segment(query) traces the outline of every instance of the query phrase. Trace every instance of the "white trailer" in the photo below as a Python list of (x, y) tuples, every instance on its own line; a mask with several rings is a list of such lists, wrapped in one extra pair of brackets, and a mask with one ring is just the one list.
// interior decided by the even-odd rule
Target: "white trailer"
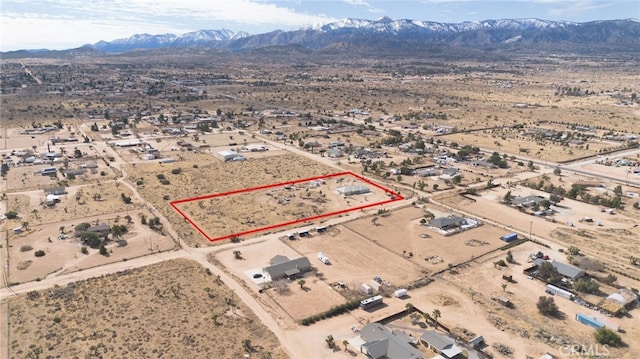
[(394, 290), (394, 295), (396, 298), (400, 298), (404, 297), (408, 295), (407, 289), (401, 288), (403, 289), (399, 289), (395, 291)]
[(330, 261), (328, 257), (322, 252), (318, 252), (317, 257), (321, 262), (327, 265), (331, 264), (330, 263)]
[(568, 291), (555, 286), (550, 284), (548, 284), (546, 288), (546, 293), (559, 296), (567, 299), (572, 300), (575, 298), (574, 294)]

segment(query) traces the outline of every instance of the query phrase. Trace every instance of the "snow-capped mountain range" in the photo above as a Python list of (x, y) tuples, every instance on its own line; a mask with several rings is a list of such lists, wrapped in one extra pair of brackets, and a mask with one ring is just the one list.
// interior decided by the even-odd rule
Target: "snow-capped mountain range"
[[(291, 31), (278, 30), (266, 33), (251, 35), (245, 32), (235, 32), (226, 29), (193, 31), (182, 35), (164, 34), (159, 35), (137, 34), (125, 39), (102, 41), (79, 48), (83, 53), (98, 56), (102, 53), (123, 53), (134, 50), (145, 50), (165, 48), (206, 48), (232, 52), (242, 52), (266, 47), (294, 45), (306, 51), (333, 51), (347, 48), (377, 51), (381, 49), (410, 51), (431, 46), (453, 46), (461, 48), (484, 49), (506, 48), (510, 51), (519, 48), (542, 48), (554, 51), (593, 51), (597, 49), (605, 51), (623, 51), (640, 53), (640, 22), (636, 19), (595, 21), (583, 23), (543, 20), (533, 18), (488, 20), (474, 22), (448, 23), (403, 19), (394, 20), (386, 17), (377, 20), (357, 19), (350, 18), (327, 24), (311, 26)], [(23, 51), (10, 56), (21, 56), (34, 53)]]
[(164, 47), (206, 47), (232, 51), (243, 51), (268, 46), (300, 45), (310, 50), (317, 50), (329, 47), (337, 43), (369, 44), (372, 46), (378, 43), (382, 46), (388, 45), (385, 40), (395, 43), (399, 41), (411, 41), (421, 43), (443, 44), (466, 47), (483, 48), (506, 45), (552, 43), (640, 46), (640, 21), (631, 19), (599, 21), (580, 23), (534, 19), (513, 19), (487, 20), (475, 22), (447, 23), (403, 19), (395, 20), (385, 17), (376, 20), (356, 19), (351, 18), (327, 24), (308, 27), (291, 31), (277, 30), (269, 33), (250, 35), (244, 32), (235, 32), (228, 30), (201, 30), (178, 36), (170, 34), (158, 35), (135, 35), (127, 39), (121, 39), (109, 42), (101, 41), (88, 47), (108, 53), (123, 52), (135, 49), (152, 49)]
[(249, 34), (245, 32), (235, 32), (225, 29), (219, 30), (200, 30), (183, 34), (179, 36), (172, 34), (151, 35), (149, 34), (137, 34), (125, 39), (118, 39), (110, 42), (102, 41), (87, 46), (106, 52), (123, 52), (135, 49), (152, 49), (166, 47), (186, 47), (207, 46), (216, 43), (224, 42), (248, 36)]

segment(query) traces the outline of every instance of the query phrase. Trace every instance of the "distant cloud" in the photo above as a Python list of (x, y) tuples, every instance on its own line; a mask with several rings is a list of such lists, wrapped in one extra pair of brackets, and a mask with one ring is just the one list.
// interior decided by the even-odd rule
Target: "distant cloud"
[(279, 28), (286, 30), (311, 24), (326, 23), (337, 20), (332, 17), (301, 12), (285, 5), (295, 6), (296, 2), (292, 1), (287, 4), (255, 0), (100, 0), (93, 1), (88, 0), (2, 0), (2, 8), (0, 15), (0, 42), (3, 50), (9, 49), (37, 47), (61, 48), (99, 41), (131, 36), (136, 33), (173, 33), (177, 34), (200, 29), (214, 29), (225, 28), (236, 31), (242, 30), (247, 31)]
[(614, 5), (611, 1), (578, 0), (534, 0), (535, 3), (544, 4), (548, 6), (547, 14), (552, 17), (557, 18), (569, 18), (579, 16), (585, 13), (610, 7)]
[(369, 3), (363, 0), (342, 0), (349, 5), (356, 6), (365, 6), (369, 7), (370, 5)]

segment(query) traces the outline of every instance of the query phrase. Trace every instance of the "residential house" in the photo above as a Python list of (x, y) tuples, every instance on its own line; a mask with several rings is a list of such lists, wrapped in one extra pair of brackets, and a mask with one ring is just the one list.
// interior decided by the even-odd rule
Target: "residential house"
[(101, 237), (106, 238), (111, 231), (111, 227), (106, 223), (105, 224), (104, 222), (97, 225), (89, 227), (86, 232), (91, 232), (99, 234)]
[(54, 195), (58, 196), (59, 195), (66, 194), (66, 188), (62, 186), (60, 187), (56, 187), (48, 188), (44, 189), (45, 194), (50, 195)]
[(288, 257), (281, 255), (276, 255), (270, 261), (271, 265), (267, 267), (263, 268), (263, 270), (271, 279), (273, 281), (284, 278), (292, 280), (297, 278), (307, 272), (311, 271), (311, 264), (307, 257), (301, 257), (294, 259), (289, 259)]
[(533, 207), (537, 205), (539, 206), (546, 199), (542, 196), (536, 195), (529, 195), (531, 196), (519, 197), (511, 199), (511, 204), (518, 207), (523, 207), (528, 208)]
[(342, 150), (336, 148), (332, 148), (327, 151), (327, 156), (330, 158), (339, 158), (344, 156), (344, 154)]
[(453, 215), (449, 215), (451, 216), (434, 218), (428, 222), (428, 226), (437, 228), (441, 230), (447, 230), (457, 228), (467, 223), (465, 218), (464, 218)]
[(370, 190), (368, 187), (360, 185), (349, 185), (351, 186), (346, 186), (337, 188), (336, 190), (340, 195), (347, 196), (362, 194), (366, 194), (370, 192)]
[(416, 339), (402, 332), (395, 331), (379, 323), (369, 323), (360, 332), (360, 336), (364, 342), (360, 347), (360, 351), (369, 358), (374, 359), (424, 359), (424, 354), (412, 345), (417, 343)]
[[(579, 268), (572, 265), (559, 262), (553, 260), (550, 262), (553, 266), (558, 272), (562, 276), (573, 281), (582, 277), (587, 273)], [(534, 263), (538, 266), (547, 261), (541, 258), (540, 258), (534, 259)]]
[(457, 346), (455, 340), (443, 334), (438, 333), (434, 331), (425, 331), (421, 337), (421, 341), (430, 349), (434, 351), (444, 358), (449, 359), (459, 359), (463, 358), (462, 352), (461, 348)]
[(471, 165), (475, 167), (480, 167), (490, 169), (494, 169), (498, 167), (493, 163), (489, 162), (486, 160), (476, 160), (471, 162)]

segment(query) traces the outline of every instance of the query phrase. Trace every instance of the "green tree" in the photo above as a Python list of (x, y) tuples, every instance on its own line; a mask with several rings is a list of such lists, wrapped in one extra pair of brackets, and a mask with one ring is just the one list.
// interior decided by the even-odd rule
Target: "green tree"
[(539, 270), (540, 276), (545, 282), (552, 283), (559, 283), (563, 277), (558, 273), (558, 270), (549, 262), (545, 262), (541, 264), (538, 268)]
[(114, 238), (121, 238), (124, 234), (128, 232), (128, 229), (126, 225), (122, 225), (114, 224), (112, 227), (112, 233)]
[(511, 191), (507, 191), (505, 195), (503, 197), (503, 203), (507, 204), (511, 204), (511, 202), (513, 198)]
[(244, 339), (242, 342), (242, 346), (245, 351), (248, 352), (252, 352), (253, 350), (252, 344), (250, 339)]
[(512, 252), (509, 250), (508, 249), (506, 256), (506, 261), (509, 263), (514, 263), (514, 260)]
[(411, 303), (407, 303), (405, 306), (407, 313), (409, 313), (409, 314), (413, 312), (415, 308), (413, 304)]
[(85, 231), (80, 233), (80, 238), (82, 242), (93, 248), (97, 248), (102, 242), (102, 241), (98, 233)]
[(598, 343), (615, 347), (622, 345), (622, 340), (620, 336), (612, 330), (603, 326), (602, 328), (597, 329), (594, 335), (595, 338)]
[(593, 294), (598, 292), (599, 288), (599, 284), (595, 281), (589, 278), (585, 279), (582, 278), (577, 280), (574, 283), (574, 287), (576, 290), (581, 292)]
[(327, 342), (328, 347), (332, 349), (335, 348), (335, 343), (334, 339), (332, 335), (328, 335), (325, 339), (326, 344)]
[(436, 308), (432, 312), (432, 316), (434, 321), (434, 325), (437, 329), (438, 325), (438, 320), (441, 316), (441, 314), (440, 310)]
[(507, 287), (507, 284), (503, 283), (501, 286), (501, 287), (503, 290), (503, 292), (505, 292)]
[(612, 274), (608, 274), (605, 278), (602, 279), (603, 282), (610, 285), (617, 281), (618, 277)]
[(42, 354), (42, 349), (39, 347), (34, 347), (27, 353), (26, 358), (29, 359), (38, 359), (40, 358), (40, 354)]
[(559, 176), (561, 176), (561, 169), (559, 167), (555, 167), (553, 171), (554, 175)]
[(615, 195), (619, 197), (622, 196), (622, 187), (621, 185), (617, 185), (614, 189), (613, 191)]
[(348, 350), (348, 346), (349, 342), (347, 340), (343, 340), (343, 342), (342, 343), (345, 349), (346, 352)]
[(574, 246), (570, 246), (567, 250), (571, 255), (578, 255), (580, 253), (580, 249), (578, 247)]
[(1, 166), (0, 164), (0, 174), (3, 178), (6, 177), (7, 174), (9, 170), (9, 168), (8, 164), (4, 163), (3, 162)]
[(299, 281), (297, 282), (301, 289), (304, 289), (304, 286), (306, 283), (304, 279), (299, 279), (301, 280), (297, 280)]
[(536, 306), (541, 314), (548, 316), (556, 316), (559, 312), (559, 308), (555, 302), (554, 298), (545, 296), (540, 296)]
[(104, 244), (105, 243), (100, 243), (99, 248), (99, 253), (104, 256), (107, 255), (107, 250)]
[(535, 166), (533, 162), (534, 161), (529, 161), (528, 164), (528, 166), (527, 166), (530, 171), (534, 171), (535, 170)]

